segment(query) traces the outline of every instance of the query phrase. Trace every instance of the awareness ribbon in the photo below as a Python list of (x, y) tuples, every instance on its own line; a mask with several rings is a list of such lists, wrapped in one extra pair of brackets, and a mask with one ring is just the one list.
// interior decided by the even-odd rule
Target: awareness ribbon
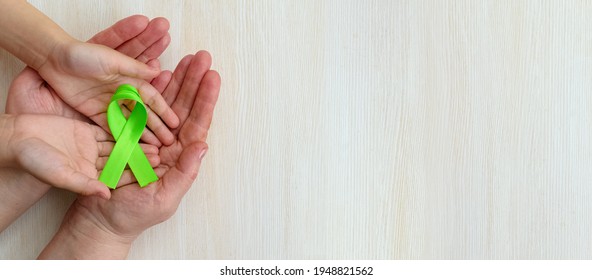
[[(130, 85), (124, 84), (117, 88), (116, 92), (112, 97), (107, 112), (107, 118), (109, 127), (116, 142), (103, 170), (99, 178), (100, 181), (106, 184), (110, 188), (115, 189), (124, 171), (126, 164), (128, 164), (139, 184), (142, 187), (158, 180), (158, 177), (154, 171), (139, 144), (139, 140), (147, 123), (147, 112), (144, 104), (137, 90)], [(118, 102), (121, 100), (132, 100), (136, 102), (135, 106), (127, 120), (124, 115)]]

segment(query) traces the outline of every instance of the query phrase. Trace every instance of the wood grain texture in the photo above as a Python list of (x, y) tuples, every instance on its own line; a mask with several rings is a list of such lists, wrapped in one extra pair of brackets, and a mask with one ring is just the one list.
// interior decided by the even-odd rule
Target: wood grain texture
[[(586, 1), (116, 1), (36, 0), (31, 2), (75, 36), (85, 40), (99, 30), (128, 15), (139, 13), (152, 17), (163, 16), (171, 21), (172, 44), (162, 57), (163, 68), (172, 69), (184, 55), (202, 49), (210, 51), (224, 82), (209, 139), (210, 148), (199, 177), (172, 219), (145, 232), (134, 244), (129, 258), (136, 259), (519, 259), (592, 258), (592, 160), (592, 2)], [(55, 190), (0, 235), (0, 258), (34, 258), (54, 233), (73, 196)], [(7, 87), (22, 65), (5, 52), (0, 52), (0, 105), (4, 106)]]

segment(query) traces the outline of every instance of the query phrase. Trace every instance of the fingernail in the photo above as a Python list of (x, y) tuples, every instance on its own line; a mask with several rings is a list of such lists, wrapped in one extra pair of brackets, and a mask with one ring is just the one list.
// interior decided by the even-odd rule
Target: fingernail
[(109, 200), (109, 198), (107, 194), (102, 192), (98, 194), (100, 195), (99, 196), (104, 199), (107, 200)]
[(200, 162), (202, 159), (203, 159), (207, 151), (207, 148), (203, 148), (199, 155)]

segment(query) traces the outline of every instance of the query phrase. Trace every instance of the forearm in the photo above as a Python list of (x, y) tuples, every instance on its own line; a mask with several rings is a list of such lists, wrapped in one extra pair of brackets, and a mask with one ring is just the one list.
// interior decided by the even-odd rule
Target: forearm
[(18, 133), (15, 128), (15, 117), (10, 115), (0, 115), (0, 147), (0, 232), (2, 231), (44, 195), (49, 190), (50, 186), (41, 182), (34, 177), (18, 167), (17, 157), (14, 146)]
[(94, 222), (90, 213), (75, 201), (67, 213), (58, 231), (38, 257), (40, 259), (125, 259), (135, 238), (119, 236), (102, 227), (99, 223)]
[(31, 175), (20, 169), (10, 168), (0, 168), (0, 226), (0, 233), (4, 230), (33, 205), (46, 194), (50, 187), (49, 185), (41, 182)]
[(0, 30), (0, 46), (8, 51), (20, 59), (28, 65), (37, 70), (45, 63), (52, 52), (59, 45), (75, 40), (70, 36), (60, 27), (49, 18), (25, 1), (21, 0), (0, 0)]

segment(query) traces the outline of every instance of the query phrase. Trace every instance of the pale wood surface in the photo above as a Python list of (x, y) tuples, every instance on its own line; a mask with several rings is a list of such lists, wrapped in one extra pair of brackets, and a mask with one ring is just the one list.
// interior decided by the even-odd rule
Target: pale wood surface
[[(224, 83), (209, 140), (210, 148), (199, 178), (172, 219), (143, 233), (132, 249), (130, 258), (302, 259), (349, 258), (389, 259), (394, 258), (592, 258), (592, 160), (592, 1), (584, 1), (118, 1), (72, 1), (39, 0), (32, 2), (77, 38), (84, 39), (121, 18), (135, 13), (167, 17), (171, 22), (172, 44), (162, 57), (164, 68), (172, 69), (184, 55), (202, 49), (210, 50)], [(74, 196), (55, 190), (0, 235), (0, 258), (34, 258), (52, 236)], [(0, 104), (3, 108), (9, 83), (22, 65), (5, 52), (0, 52)]]

